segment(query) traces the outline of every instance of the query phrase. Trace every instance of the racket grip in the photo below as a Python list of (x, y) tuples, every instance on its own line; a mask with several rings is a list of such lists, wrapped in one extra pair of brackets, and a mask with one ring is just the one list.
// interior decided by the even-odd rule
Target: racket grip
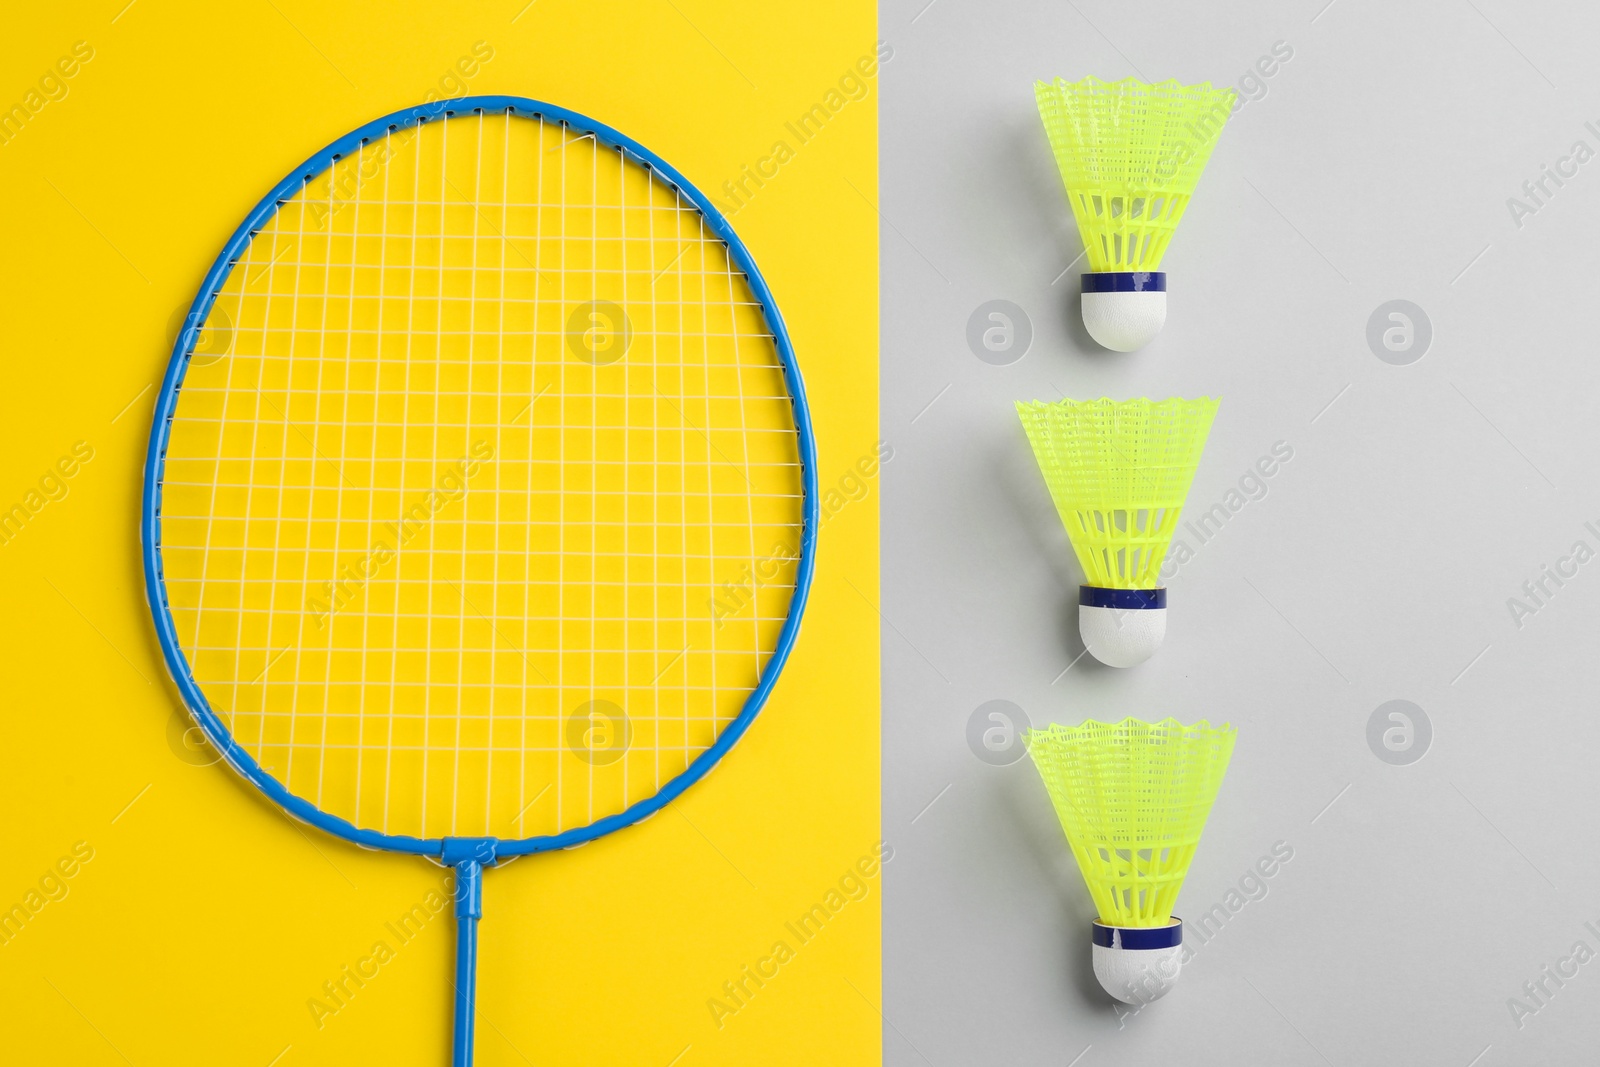
[(456, 863), (455, 911), (458, 922), (457, 939), (454, 1016), (453, 1067), (471, 1067), (474, 1056), (475, 990), (478, 922), (482, 912), (482, 865), (479, 860), (468, 858)]

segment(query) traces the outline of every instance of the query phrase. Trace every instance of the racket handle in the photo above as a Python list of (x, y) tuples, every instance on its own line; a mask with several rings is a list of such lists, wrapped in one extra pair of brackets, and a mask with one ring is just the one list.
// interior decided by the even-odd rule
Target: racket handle
[(482, 863), (476, 859), (464, 859), (456, 864), (455, 911), (458, 922), (457, 937), (454, 1019), (453, 1067), (471, 1067), (474, 1056), (475, 995), (478, 922), (482, 912)]

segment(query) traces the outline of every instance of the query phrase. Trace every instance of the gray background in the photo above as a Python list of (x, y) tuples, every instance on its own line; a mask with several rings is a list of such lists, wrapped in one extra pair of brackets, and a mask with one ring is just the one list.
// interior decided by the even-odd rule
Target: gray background
[[(1591, 160), (1517, 227), (1506, 199), (1600, 127), (1600, 16), (1591, 5), (1475, 0), (1161, 4), (885, 0), (880, 31), (896, 52), (882, 70), (883, 432), (895, 455), (883, 469), (884, 825), (897, 856), (885, 869), (885, 1047), (887, 1064), (1574, 1064), (1600, 1061), (1600, 958), (1589, 962), (1518, 1028), (1506, 1001), (1581, 941), (1600, 952), (1600, 853), (1596, 849), (1600, 560), (1589, 562), (1518, 628), (1506, 602), (1581, 539), (1600, 550), (1600, 478), (1594, 467), (1597, 378), (1594, 334), (1600, 159)], [(1281, 840), (1295, 854), (1199, 953), (1167, 999), (1123, 1018), (1093, 983), (1086, 935), (1092, 907), (1031, 763), (986, 764), (967, 742), (973, 711), (989, 700), (1013, 701), (1034, 724), (1166, 715), (1236, 722), (1239, 744), (1177, 911), (1192, 918), (1212, 908)], [(1186, 512), (1210, 508), (1279, 440), (1294, 455), (1172, 581), (1168, 644), (1146, 665), (1120, 673), (1079, 657), (1074, 591), (1081, 578), (1010, 405), (1019, 398), (1221, 395), (1223, 400)], [(1229, 124), (1164, 262), (1171, 285), (1168, 327), (1148, 349), (1128, 356), (1097, 350), (1077, 318), (1078, 241), (1031, 97), (1035, 77), (1126, 76), (1233, 84), (1280, 40), (1294, 52)], [(1032, 320), (1031, 349), (1006, 367), (978, 360), (965, 341), (969, 315), (995, 298), (1014, 300)], [(1393, 299), (1414, 301), (1432, 324), (1432, 346), (1409, 366), (1380, 361), (1365, 339), (1369, 316)], [(1412, 700), (1432, 726), (1420, 761), (1394, 766), (1368, 746), (1368, 721), (1382, 703)]]

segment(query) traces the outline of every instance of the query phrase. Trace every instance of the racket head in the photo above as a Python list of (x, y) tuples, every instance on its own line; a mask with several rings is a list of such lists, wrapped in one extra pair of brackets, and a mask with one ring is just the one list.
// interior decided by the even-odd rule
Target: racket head
[[(580, 845), (654, 814), (713, 768), (747, 730), (766, 703), (794, 646), (813, 578), (819, 521), (815, 441), (802, 380), (789, 334), (770, 291), (751, 254), (714, 203), (660, 156), (623, 133), (571, 110), (520, 96), (477, 96), (420, 105), (380, 118), (337, 139), (293, 170), (252, 209), (221, 251), (205, 278), (178, 335), (155, 405), (142, 494), (141, 535), (147, 599), (166, 664), (188, 709), (222, 756), (237, 772), (292, 815), (323, 830), (364, 847), (431, 856), (470, 856), (491, 860)], [(202, 336), (212, 312), (247, 248), (295, 197), (320, 178), (328, 177), (341, 160), (360, 160), (368, 146), (386, 137), (473, 115), (537, 120), (573, 133), (572, 143), (593, 137), (595, 155), (603, 148), (616, 153), (622, 165), (635, 164), (698, 213), (707, 235), (725, 247), (731, 285), (741, 283), (760, 310), (791, 407), (798, 501), (792, 564), (792, 593), (772, 647), (757, 657), (759, 672), (738, 710), (683, 767), (651, 792), (588, 822), (528, 836), (467, 832), (411, 833), (377, 829), (313, 803), (268, 769), (247, 744), (236, 738), (197, 678), (174, 615), (162, 542), (164, 488), (175, 417), (193, 358), (207, 346)], [(307, 206), (300, 205), (302, 232)]]

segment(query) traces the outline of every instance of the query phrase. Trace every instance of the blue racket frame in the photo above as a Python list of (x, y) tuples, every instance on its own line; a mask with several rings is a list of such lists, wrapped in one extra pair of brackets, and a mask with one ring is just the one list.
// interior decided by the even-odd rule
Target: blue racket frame
[[(581, 845), (652, 816), (710, 771), (740, 738), (765, 704), (794, 646), (813, 578), (819, 514), (815, 441), (802, 381), (787, 328), (753, 257), (714, 203), (658, 155), (625, 134), (568, 109), (523, 97), (490, 95), (436, 101), (395, 112), (344, 135), (299, 165), (256, 205), (228, 241), (207, 274), (180, 331), (155, 404), (142, 493), (141, 535), (146, 594), (166, 665), (193, 717), (220, 754), (237, 772), (293, 817), (365, 848), (428, 856), (456, 870), (455, 907), (458, 924), (453, 1063), (458, 1067), (470, 1067), (473, 1057), (476, 951), (484, 868), (514, 857)], [(770, 327), (794, 409), (802, 474), (802, 533), (793, 599), (773, 652), (741, 710), (711, 746), (653, 796), (588, 825), (556, 834), (515, 840), (490, 837), (422, 838), (363, 829), (292, 794), (233, 739), (200, 689), (180, 645), (166, 592), (161, 553), (161, 506), (165, 456), (177, 402), (192, 351), (215, 300), (245, 248), (283, 203), (338, 161), (377, 138), (434, 120), (479, 113), (497, 112), (556, 122), (620, 151), (673, 185), (695, 204), (746, 277)]]

